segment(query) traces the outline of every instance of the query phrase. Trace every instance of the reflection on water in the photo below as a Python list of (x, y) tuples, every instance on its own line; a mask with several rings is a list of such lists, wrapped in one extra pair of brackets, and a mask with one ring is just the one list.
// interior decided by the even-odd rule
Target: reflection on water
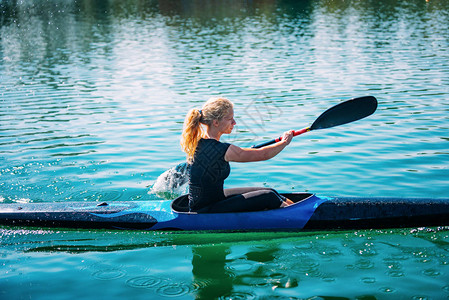
[(193, 285), (197, 287), (197, 299), (215, 299), (221, 296), (227, 296), (231, 293), (233, 285), (233, 278), (232, 273), (226, 270), (226, 256), (231, 252), (229, 246), (209, 246), (205, 247), (197, 247), (193, 248), (192, 263), (192, 274), (194, 277)]
[[(38, 287), (48, 280), (64, 281), (68, 278), (78, 277), (80, 285), (105, 287), (104, 297), (113, 297), (124, 292), (133, 299), (153, 297), (178, 297), (182, 299), (234, 299), (279, 298), (308, 299), (312, 297), (339, 297), (343, 299), (357, 299), (362, 296), (366, 299), (381, 299), (391, 297), (408, 299), (423, 298), (441, 299), (449, 295), (448, 283), (445, 275), (448, 271), (449, 262), (448, 247), (448, 228), (384, 230), (367, 230), (355, 232), (303, 233), (156, 233), (148, 232), (52, 230), (23, 230), (19, 228), (2, 229), (0, 233), (2, 240), (3, 273), (7, 274), (2, 283), (7, 296), (20, 281), (20, 272), (26, 272), (30, 287), (20, 295), (25, 296), (29, 294), (38, 297), (48, 291), (40, 291)], [(89, 299), (90, 290), (70, 285), (60, 291), (56, 290), (55, 295), (69, 292)], [(24, 251), (26, 255), (26, 267), (19, 259)]]

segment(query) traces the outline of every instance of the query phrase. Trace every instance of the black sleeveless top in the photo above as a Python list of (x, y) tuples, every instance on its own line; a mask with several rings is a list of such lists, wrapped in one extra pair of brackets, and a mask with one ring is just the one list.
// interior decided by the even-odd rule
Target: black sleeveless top
[(222, 143), (214, 139), (201, 139), (199, 142), (195, 152), (193, 162), (190, 168), (189, 179), (189, 211), (198, 211), (214, 203), (225, 199), (223, 188), (224, 180), (230, 175), (230, 167), (229, 163), (225, 161), (224, 156), (230, 144), (226, 143)]

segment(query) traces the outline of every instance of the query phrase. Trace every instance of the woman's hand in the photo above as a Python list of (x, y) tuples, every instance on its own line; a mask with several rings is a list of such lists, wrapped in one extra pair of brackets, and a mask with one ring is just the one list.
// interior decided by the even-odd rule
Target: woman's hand
[(284, 132), (284, 133), (282, 137), (282, 142), (286, 144), (286, 145), (290, 144), (291, 141), (294, 135), (294, 130), (289, 130), (291, 131)]

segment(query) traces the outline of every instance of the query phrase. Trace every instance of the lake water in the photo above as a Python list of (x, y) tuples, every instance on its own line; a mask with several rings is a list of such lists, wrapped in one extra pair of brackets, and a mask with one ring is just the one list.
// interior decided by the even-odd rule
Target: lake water
[[(283, 191), (306, 191), (328, 196), (377, 196), (449, 198), (449, 2), (445, 0), (291, 1), (97, 1), (0, 1), (0, 203), (73, 201), (158, 200), (184, 193), (184, 188), (166, 191), (155, 184), (159, 175), (184, 160), (179, 141), (184, 116), (190, 108), (198, 108), (211, 96), (225, 96), (235, 102), (237, 128), (224, 140), (245, 147), (277, 137), (285, 130), (308, 127), (324, 110), (344, 100), (367, 95), (375, 96), (379, 102), (377, 113), (363, 120), (331, 129), (314, 131), (295, 138), (288, 148), (271, 161), (234, 165), (225, 187), (268, 186)], [(0, 227), (0, 298), (9, 299), (168, 299), (409, 299), (449, 299), (449, 231), (447, 227), (333, 232), (279, 233), (154, 233), (150, 232), (29, 229)]]

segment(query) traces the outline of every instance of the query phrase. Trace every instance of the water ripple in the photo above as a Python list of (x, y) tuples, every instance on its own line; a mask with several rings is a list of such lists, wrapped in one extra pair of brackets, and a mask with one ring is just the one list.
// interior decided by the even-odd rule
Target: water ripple
[(191, 293), (190, 292), (190, 287), (187, 285), (183, 283), (167, 283), (157, 289), (156, 292), (158, 294), (165, 297), (177, 297)]
[(126, 275), (126, 272), (116, 269), (105, 269), (107, 270), (102, 270), (94, 272), (92, 275), (94, 278), (102, 280), (112, 280), (120, 278)]
[(132, 287), (139, 288), (154, 288), (160, 285), (162, 281), (162, 279), (154, 276), (138, 276), (140, 277), (135, 277), (130, 279), (126, 281), (126, 284)]

